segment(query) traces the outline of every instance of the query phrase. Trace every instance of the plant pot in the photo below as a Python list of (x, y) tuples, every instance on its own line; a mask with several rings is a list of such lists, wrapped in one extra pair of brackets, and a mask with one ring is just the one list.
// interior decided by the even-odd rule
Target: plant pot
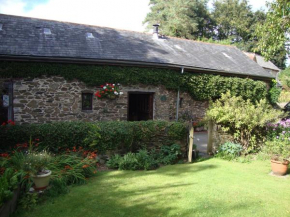
[(50, 177), (52, 172), (50, 170), (46, 170), (48, 171), (48, 173), (39, 175), (32, 175), (32, 178), (35, 185), (35, 190), (42, 190), (46, 189), (49, 184)]
[(272, 172), (276, 175), (282, 176), (286, 174), (288, 169), (289, 161), (285, 161), (281, 162), (282, 161), (271, 160), (271, 164)]

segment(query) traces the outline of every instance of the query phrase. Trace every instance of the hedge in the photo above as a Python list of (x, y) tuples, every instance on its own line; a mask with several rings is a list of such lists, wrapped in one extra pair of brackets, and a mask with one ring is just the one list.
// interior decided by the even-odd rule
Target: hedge
[(147, 68), (112, 66), (86, 65), (49, 63), (13, 62), (0, 61), (0, 78), (34, 78), (44, 76), (61, 76), (68, 80), (78, 79), (90, 86), (94, 86), (101, 85), (105, 83), (119, 83), (123, 85), (132, 85), (136, 84), (153, 85), (163, 85), (170, 90), (181, 90), (189, 93), (195, 100), (206, 100), (218, 98), (224, 93), (230, 90), (233, 95), (241, 96), (245, 99), (251, 99), (251, 101), (258, 101), (261, 99), (266, 98), (267, 94), (266, 84), (261, 81), (255, 81), (248, 78), (228, 77), (210, 74), (194, 73), (185, 72), (183, 75), (180, 71), (168, 69)]
[(36, 139), (40, 141), (38, 148), (42, 149), (46, 148), (55, 153), (61, 150), (71, 149), (74, 147), (80, 147), (92, 150), (98, 150), (99, 153), (104, 153), (107, 151), (117, 151), (123, 153), (131, 151), (136, 151), (141, 148), (148, 148), (157, 147), (163, 145), (170, 145), (176, 142), (183, 145), (186, 145), (187, 128), (185, 124), (180, 122), (152, 121), (131, 122), (123, 121), (119, 121), (115, 122), (98, 122), (94, 123), (82, 122), (58, 122), (43, 124), (17, 125), (13, 126), (0, 126), (0, 139), (1, 143), (0, 148), (2, 151), (11, 150), (18, 144), (28, 143), (30, 137), (34, 140)]

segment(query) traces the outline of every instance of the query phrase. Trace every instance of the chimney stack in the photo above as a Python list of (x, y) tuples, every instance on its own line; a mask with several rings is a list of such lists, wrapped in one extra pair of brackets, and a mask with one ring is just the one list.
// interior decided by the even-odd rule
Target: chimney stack
[(158, 32), (159, 24), (154, 24), (153, 27), (153, 38), (158, 39)]

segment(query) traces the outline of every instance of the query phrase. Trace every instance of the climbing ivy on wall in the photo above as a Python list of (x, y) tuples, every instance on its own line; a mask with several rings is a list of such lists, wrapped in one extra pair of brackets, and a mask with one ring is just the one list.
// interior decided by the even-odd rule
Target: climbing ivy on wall
[(253, 101), (259, 100), (267, 96), (267, 91), (266, 84), (261, 81), (256, 81), (246, 78), (228, 77), (216, 75), (196, 73), (190, 73), (186, 72), (182, 75), (179, 71), (168, 69), (144, 68), (132, 67), (110, 66), (88, 65), (66, 64), (46, 63), (8, 62), (4, 61), (0, 63), (0, 78), (32, 78), (39, 77), (44, 75), (49, 76), (61, 76), (68, 80), (78, 79), (91, 86), (97, 86), (107, 82), (114, 83), (120, 83), (124, 85), (140, 84), (151, 85), (163, 85), (168, 89), (177, 91), (180, 86), (180, 90), (188, 92), (195, 100), (207, 100), (211, 98), (215, 99), (220, 97), (222, 93), (226, 93), (229, 89), (233, 95), (239, 95), (246, 99), (250, 99)]

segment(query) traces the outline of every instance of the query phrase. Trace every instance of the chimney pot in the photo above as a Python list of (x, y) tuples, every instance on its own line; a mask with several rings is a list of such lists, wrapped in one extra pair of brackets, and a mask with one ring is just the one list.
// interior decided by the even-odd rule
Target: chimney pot
[(159, 39), (158, 38), (158, 32), (159, 24), (154, 24), (153, 27), (153, 38)]

